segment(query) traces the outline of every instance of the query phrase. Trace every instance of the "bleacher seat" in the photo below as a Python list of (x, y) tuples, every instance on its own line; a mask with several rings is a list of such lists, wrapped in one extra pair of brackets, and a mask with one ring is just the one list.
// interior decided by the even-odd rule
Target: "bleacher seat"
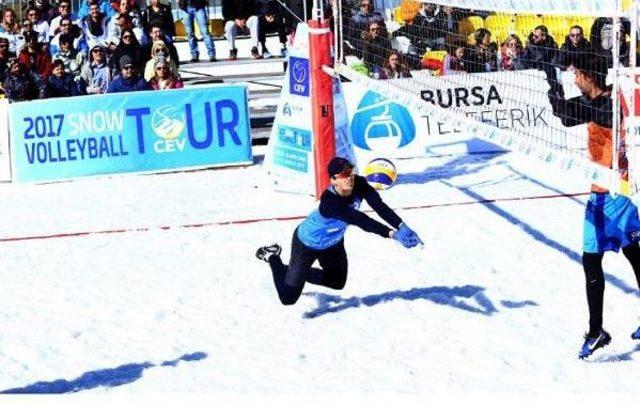
[[(224, 37), (224, 25), (225, 23), (223, 19), (209, 19), (209, 31), (213, 37)], [(186, 40), (186, 31), (183, 24), (181, 20), (178, 20), (174, 22), (176, 34), (176, 40), (181, 41)], [(194, 23), (194, 27), (195, 35), (197, 39), (201, 39), (199, 27), (197, 23)]]
[(514, 28), (515, 32), (518, 36), (524, 43), (527, 39), (529, 35), (534, 29), (536, 27), (543, 24), (543, 19), (536, 15), (521, 14), (515, 16), (514, 21)]
[(544, 16), (542, 20), (544, 25), (548, 28), (549, 35), (551, 35), (559, 46), (564, 42), (566, 35), (568, 35), (570, 28), (573, 24), (569, 17), (561, 16), (555, 16)]
[(487, 17), (484, 22), (484, 27), (490, 31), (492, 35), (492, 41), (499, 43), (505, 40), (505, 39), (510, 33), (514, 32), (514, 16), (511, 14), (496, 13)]
[(463, 36), (467, 38), (467, 44), (474, 44), (474, 39), (473, 34), (476, 30), (480, 28), (484, 28), (484, 19), (479, 16), (470, 16), (461, 20), (458, 26), (458, 33)]

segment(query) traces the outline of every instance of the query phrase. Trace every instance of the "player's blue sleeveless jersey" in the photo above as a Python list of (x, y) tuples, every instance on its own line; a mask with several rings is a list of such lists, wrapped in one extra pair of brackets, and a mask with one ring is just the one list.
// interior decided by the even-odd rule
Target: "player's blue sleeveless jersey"
[[(320, 206), (311, 212), (298, 228), (298, 236), (302, 243), (308, 247), (313, 249), (320, 250), (326, 249), (337, 244), (343, 239), (346, 229), (349, 224), (339, 219), (324, 217), (320, 212)], [(354, 210), (358, 210), (363, 198), (355, 196), (349, 206)], [(326, 191), (336, 193), (333, 187), (329, 187)]]

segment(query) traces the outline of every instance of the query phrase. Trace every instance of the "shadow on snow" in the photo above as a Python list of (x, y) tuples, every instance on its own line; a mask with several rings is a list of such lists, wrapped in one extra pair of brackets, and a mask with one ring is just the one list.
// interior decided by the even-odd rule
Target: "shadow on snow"
[[(339, 296), (312, 292), (304, 293), (305, 295), (315, 297), (318, 304), (317, 308), (304, 313), (303, 317), (312, 319), (321, 316), (363, 306), (369, 307), (397, 300), (405, 300), (409, 301), (420, 300), (426, 300), (438, 304), (448, 306), (473, 313), (489, 316), (498, 311), (492, 302), (484, 293), (484, 288), (471, 285), (467, 285), (460, 287), (451, 287), (441, 286), (421, 288), (414, 288), (402, 291), (394, 291), (361, 297), (343, 298)], [(502, 301), (503, 305), (508, 308), (518, 308), (530, 305), (538, 305), (533, 301), (513, 302)]]
[(145, 369), (161, 366), (170, 366), (175, 367), (182, 361), (197, 361), (205, 359), (208, 355), (203, 352), (197, 352), (190, 354), (186, 354), (175, 360), (162, 362), (161, 364), (154, 364), (149, 362), (126, 364), (115, 368), (90, 371), (71, 381), (60, 379), (48, 382), (39, 382), (23, 387), (9, 389), (4, 391), (0, 391), (0, 393), (11, 394), (54, 394), (69, 393), (101, 387), (113, 387), (134, 382), (143, 376), (142, 374)]
[[(491, 161), (505, 153), (497, 152), (466, 155), (457, 158), (445, 164), (440, 168), (436, 169), (430, 168), (423, 172), (403, 174), (398, 176), (397, 184), (419, 184), (434, 181), (440, 181), (444, 184), (456, 189), (478, 201), (486, 200), (481, 195), (471, 190), (469, 186), (460, 187), (445, 181), (461, 175), (477, 173), (491, 165), (492, 167), (497, 164)], [(547, 236), (542, 232), (508, 212), (492, 203), (485, 203), (480, 205), (516, 226), (536, 240), (549, 247), (563, 254), (581, 266), (582, 262), (581, 253), (576, 252)], [(523, 179), (551, 191), (562, 194), (560, 190), (556, 189), (527, 176), (512, 168), (508, 167), (513, 174), (491, 183), (504, 182)], [(623, 280), (613, 275), (605, 273), (606, 281), (624, 293), (640, 297), (640, 293), (635, 287), (628, 284)], [(586, 205), (577, 198), (571, 196), (569, 199), (581, 205)], [(472, 185), (476, 187), (483, 185), (487, 182)]]

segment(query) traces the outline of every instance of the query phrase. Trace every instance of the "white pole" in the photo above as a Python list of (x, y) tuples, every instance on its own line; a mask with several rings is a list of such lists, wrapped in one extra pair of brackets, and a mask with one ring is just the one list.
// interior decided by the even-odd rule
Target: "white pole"
[(334, 21), (334, 25), (333, 29), (334, 35), (334, 44), (333, 48), (334, 60), (333, 67), (337, 66), (339, 59), (340, 55), (339, 46), (340, 48), (339, 39), (341, 38), (339, 35), (339, 18), (341, 17), (341, 13), (339, 9), (339, 3), (341, 3), (341, 0), (330, 0), (331, 4), (331, 9)]
[(638, 181), (635, 174), (640, 173), (640, 168), (636, 166), (640, 161), (638, 154), (640, 149), (637, 143), (640, 136), (635, 128), (631, 126), (632, 121), (636, 127), (636, 121), (637, 117), (635, 117), (636, 101), (635, 96), (638, 85), (636, 80), (637, 52), (638, 18), (638, 14), (639, 10), (637, 1), (633, 1), (630, 11), (629, 19), (631, 24), (630, 37), (630, 64), (629, 69), (631, 77), (632, 88), (630, 89), (631, 95), (629, 102), (629, 117), (628, 121), (625, 125), (625, 129), (626, 135), (625, 142), (628, 149), (629, 162), (628, 175), (632, 194), (636, 194)]
[[(619, 173), (619, 159), (620, 137), (619, 131), (620, 115), (619, 90), (620, 58), (620, 42), (621, 36), (620, 17), (616, 15), (613, 19), (613, 43), (612, 52), (613, 64), (612, 68), (613, 76), (613, 90), (611, 95), (613, 107), (612, 116), (612, 148), (612, 168), (614, 172)], [(616, 13), (621, 11), (621, 7), (622, 5), (620, 0), (615, 0)], [(613, 193), (618, 193), (619, 190), (615, 189)]]

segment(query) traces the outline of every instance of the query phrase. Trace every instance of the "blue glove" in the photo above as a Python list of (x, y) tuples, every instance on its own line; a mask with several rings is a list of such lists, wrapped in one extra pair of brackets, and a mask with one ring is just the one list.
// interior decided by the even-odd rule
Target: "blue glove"
[(415, 247), (419, 244), (423, 244), (422, 240), (419, 237), (413, 230), (409, 228), (406, 224), (402, 223), (396, 232), (394, 234), (392, 238), (402, 244), (406, 248), (411, 248)]

